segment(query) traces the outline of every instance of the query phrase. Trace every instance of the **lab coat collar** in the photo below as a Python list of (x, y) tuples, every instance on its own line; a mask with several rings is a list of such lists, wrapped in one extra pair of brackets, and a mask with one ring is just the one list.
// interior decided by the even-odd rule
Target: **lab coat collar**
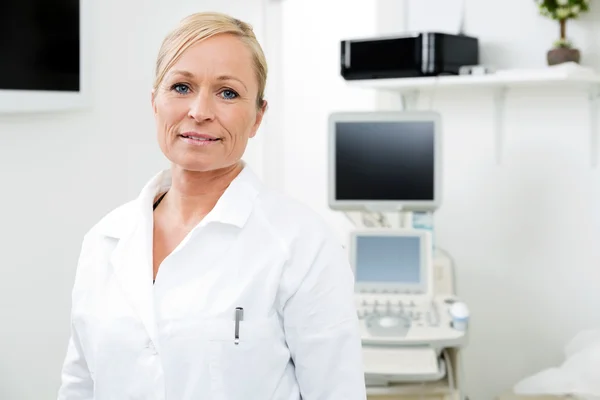
[[(240, 228), (244, 226), (253, 209), (255, 200), (262, 189), (262, 183), (249, 166), (243, 161), (244, 167), (237, 177), (233, 180), (209, 214), (202, 220), (201, 225), (205, 225), (209, 223), (214, 222), (233, 225)], [(137, 199), (118, 210), (101, 222), (98, 227), (100, 232), (105, 236), (118, 239), (126, 237), (142, 219), (152, 218), (152, 206), (157, 195), (169, 189), (171, 185), (171, 170), (167, 169), (158, 173), (144, 186)]]

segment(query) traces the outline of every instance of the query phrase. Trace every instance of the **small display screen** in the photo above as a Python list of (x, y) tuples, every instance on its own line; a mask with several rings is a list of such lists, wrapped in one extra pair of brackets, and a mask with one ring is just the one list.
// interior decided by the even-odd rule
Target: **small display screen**
[(1, 0), (0, 5), (0, 90), (70, 91), (80, 91), (80, 0)]
[(356, 237), (355, 272), (355, 280), (360, 283), (386, 283), (417, 284), (421, 283), (421, 241), (419, 237), (413, 236), (383, 236), (365, 235)]
[(343, 201), (435, 201), (435, 126), (433, 121), (403, 121), (401, 122), (337, 122), (335, 128), (335, 153), (334, 157), (335, 175), (335, 199)]

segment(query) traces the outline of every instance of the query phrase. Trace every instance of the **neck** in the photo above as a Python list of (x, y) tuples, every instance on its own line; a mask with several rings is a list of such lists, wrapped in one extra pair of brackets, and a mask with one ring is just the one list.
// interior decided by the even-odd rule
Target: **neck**
[(243, 164), (239, 162), (231, 166), (219, 170), (200, 172), (186, 170), (174, 165), (172, 167), (172, 180), (171, 187), (161, 203), (172, 222), (186, 226), (193, 226), (200, 222), (214, 207), (223, 193), (243, 168)]

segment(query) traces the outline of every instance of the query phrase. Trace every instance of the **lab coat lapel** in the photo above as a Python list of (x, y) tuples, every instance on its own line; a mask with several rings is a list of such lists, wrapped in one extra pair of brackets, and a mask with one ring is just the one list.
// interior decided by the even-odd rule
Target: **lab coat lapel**
[(140, 319), (152, 341), (158, 346), (156, 323), (154, 309), (154, 301), (152, 277), (152, 253), (153, 219), (152, 202), (156, 194), (170, 181), (168, 172), (162, 171), (146, 184), (138, 198), (126, 206), (121, 213), (115, 214), (113, 219), (107, 222), (103, 230), (106, 235), (118, 241), (110, 257), (110, 263), (121, 288), (129, 304), (135, 313)]
[(137, 314), (147, 331), (152, 341), (157, 344), (156, 337), (157, 333), (154, 310), (151, 255), (152, 231), (142, 219), (132, 230), (129, 235), (121, 238), (111, 256), (111, 263), (118, 281), (133, 310)]

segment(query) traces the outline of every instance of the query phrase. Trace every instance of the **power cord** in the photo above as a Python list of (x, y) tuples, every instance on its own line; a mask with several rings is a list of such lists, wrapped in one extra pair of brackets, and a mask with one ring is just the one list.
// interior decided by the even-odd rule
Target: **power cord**
[(362, 224), (366, 227), (371, 227), (369, 228), (377, 227), (390, 228), (391, 226), (390, 222), (389, 222), (387, 217), (383, 213), (379, 212), (375, 213), (370, 211), (369, 213), (361, 213), (362, 217)]

